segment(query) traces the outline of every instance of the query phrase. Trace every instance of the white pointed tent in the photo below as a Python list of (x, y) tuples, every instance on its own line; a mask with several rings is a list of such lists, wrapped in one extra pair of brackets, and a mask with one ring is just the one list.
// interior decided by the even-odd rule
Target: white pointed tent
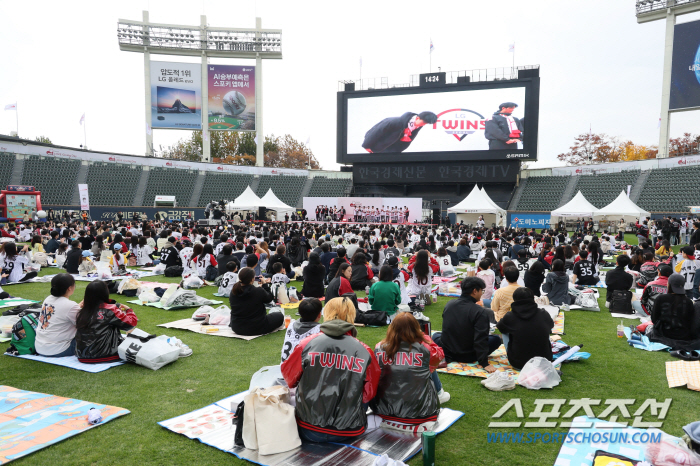
[(291, 214), (295, 209), (281, 201), (274, 193), (270, 187), (268, 191), (261, 199), (262, 206), (266, 207), (269, 210), (273, 210), (277, 212), (277, 217), (283, 216), (286, 212), (287, 213)]
[(578, 193), (567, 203), (551, 212), (552, 217), (593, 217), (599, 209), (594, 206), (588, 201), (579, 190)]
[(506, 211), (495, 204), (484, 190), (480, 190), (476, 184), (473, 189), (466, 198), (454, 206), (447, 209), (448, 214), (452, 213), (456, 214), (456, 222), (464, 221), (467, 224), (475, 224), (481, 214), (482, 214), (487, 225), (493, 223), (499, 225), (504, 222), (506, 215)]
[(594, 219), (604, 218), (607, 217), (613, 219), (624, 218), (626, 222), (630, 222), (647, 217), (651, 217), (649, 212), (636, 205), (627, 195), (626, 191), (624, 189), (618, 197), (609, 204), (597, 211), (594, 215)]
[(236, 210), (251, 211), (256, 211), (260, 207), (264, 205), (259, 197), (254, 193), (252, 189), (248, 186), (241, 195), (236, 198), (233, 202), (229, 202), (226, 207), (227, 214)]

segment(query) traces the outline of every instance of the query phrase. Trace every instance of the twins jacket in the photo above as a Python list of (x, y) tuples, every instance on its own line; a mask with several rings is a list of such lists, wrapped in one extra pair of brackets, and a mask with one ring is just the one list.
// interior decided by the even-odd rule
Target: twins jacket
[(375, 396), (381, 372), (373, 351), (363, 343), (355, 338), (356, 332), (354, 325), (345, 321), (337, 319), (322, 323), (320, 327), (321, 332), (310, 336), (300, 342), (289, 357), (281, 366), (282, 373), (289, 387), (296, 388), (296, 405), (295, 412), (298, 425), (303, 428), (325, 434), (349, 437), (354, 437), (364, 433), (367, 425), (366, 411), (361, 404), (370, 402)]
[(81, 363), (101, 363), (119, 360), (118, 347), (122, 340), (120, 330), (129, 330), (136, 326), (138, 319), (131, 309), (110, 300), (110, 302), (102, 305), (92, 317), (89, 325), (85, 328), (78, 328), (76, 334), (76, 355)]

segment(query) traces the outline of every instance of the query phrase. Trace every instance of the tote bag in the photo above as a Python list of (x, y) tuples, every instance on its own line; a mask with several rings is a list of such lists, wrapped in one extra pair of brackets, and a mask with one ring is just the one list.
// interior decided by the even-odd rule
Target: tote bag
[(264, 389), (256, 388), (247, 395), (244, 400), (245, 405), (242, 437), (246, 448), (258, 450), (260, 455), (270, 455), (288, 451), (300, 446), (301, 442), (298, 432), (293, 408), (289, 403), (289, 393), (286, 387), (278, 385)]

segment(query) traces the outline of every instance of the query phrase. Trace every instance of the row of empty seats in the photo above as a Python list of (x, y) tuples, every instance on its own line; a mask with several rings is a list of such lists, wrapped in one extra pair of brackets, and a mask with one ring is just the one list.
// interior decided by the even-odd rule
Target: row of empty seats
[(511, 207), (511, 210), (529, 211), (549, 211), (553, 210), (559, 206), (566, 187), (569, 181), (569, 177), (555, 176), (545, 176), (541, 177), (530, 177), (526, 179), (527, 181), (519, 201), (516, 206)]
[(651, 212), (688, 212), (688, 206), (700, 206), (700, 165), (680, 168), (664, 169), (657, 169), (650, 172), (640, 196), (638, 203), (639, 206)]
[(245, 189), (253, 182), (253, 175), (242, 175), (221, 173), (211, 172), (207, 172), (199, 201), (199, 206), (204, 207), (213, 200), (222, 200), (226, 199), (231, 201), (242, 194)]
[(49, 205), (69, 205), (77, 183), (77, 178), (81, 163), (79, 160), (61, 159), (52, 157), (36, 156), (25, 157), (22, 175), (22, 184), (34, 186), (36, 190), (41, 191), (41, 203)]
[(3, 189), (10, 183), (15, 161), (16, 159), (14, 154), (10, 153), (0, 152), (0, 186)]
[(281, 201), (294, 208), (296, 207), (302, 192), (305, 183), (307, 179), (306, 177), (278, 175), (261, 175), (256, 194), (260, 197), (264, 196), (270, 188)]
[(308, 197), (340, 197), (344, 196), (348, 189), (352, 184), (352, 180), (348, 178), (330, 178), (318, 176), (313, 178), (311, 187), (309, 192)]
[[(618, 197), (622, 190), (627, 190), (627, 186), (634, 186), (641, 173), (639, 170), (626, 171), (606, 174), (588, 175), (578, 176), (576, 186), (572, 193), (572, 197), (580, 190), (587, 200), (596, 207), (601, 208), (609, 204)], [(571, 199), (566, 199), (566, 203)]]
[(193, 193), (196, 179), (198, 175), (197, 171), (190, 170), (169, 168), (151, 167), (149, 171), (149, 176), (143, 203), (146, 206), (152, 206), (157, 195), (175, 196), (179, 206), (188, 206)]
[(117, 206), (129, 206), (133, 204), (142, 173), (142, 166), (120, 164), (100, 162), (94, 162), (89, 165), (87, 175), (87, 182), (89, 190), (90, 203), (94, 205)]

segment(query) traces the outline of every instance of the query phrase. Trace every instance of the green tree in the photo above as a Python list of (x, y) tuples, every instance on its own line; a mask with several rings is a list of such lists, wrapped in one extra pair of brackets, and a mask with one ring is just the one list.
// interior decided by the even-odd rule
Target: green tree
[(52, 141), (47, 137), (42, 135), (35, 138), (36, 143), (37, 142), (49, 144), (52, 144)]

